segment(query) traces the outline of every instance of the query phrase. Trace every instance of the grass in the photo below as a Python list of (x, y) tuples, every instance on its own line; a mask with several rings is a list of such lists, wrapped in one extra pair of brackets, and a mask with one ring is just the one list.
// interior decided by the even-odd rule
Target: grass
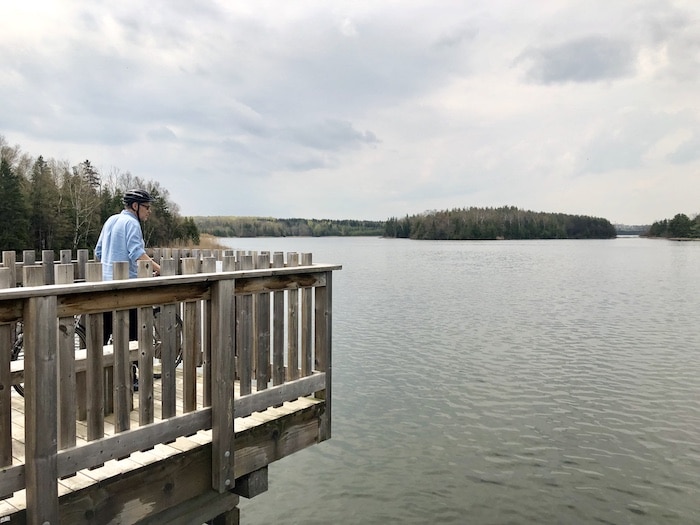
[(174, 248), (204, 249), (214, 250), (217, 249), (222, 250), (229, 249), (229, 247), (223, 245), (218, 242), (218, 238), (210, 234), (200, 234), (200, 242), (197, 244), (195, 244), (190, 241), (186, 243), (181, 243), (172, 247)]

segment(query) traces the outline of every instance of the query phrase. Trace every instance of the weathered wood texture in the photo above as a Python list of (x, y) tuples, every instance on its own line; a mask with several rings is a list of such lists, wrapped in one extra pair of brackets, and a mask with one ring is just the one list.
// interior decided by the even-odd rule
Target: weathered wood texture
[[(11, 515), (13, 522), (56, 523), (80, 515), (84, 523), (105, 523), (112, 519), (124, 523), (189, 522), (175, 517), (185, 516), (225, 523), (237, 517), (236, 498), (230, 492), (244, 475), (239, 493), (253, 495), (267, 487), (262, 471), (269, 462), (330, 437), (331, 391), (331, 276), (340, 266), (311, 264), (311, 254), (281, 254), (186, 252), (157, 250), (162, 275), (154, 278), (147, 264), (139, 269), (140, 279), (128, 279), (128, 269), (115, 266), (115, 281), (101, 282), (101, 264), (90, 261), (84, 251), (73, 260), (69, 251), (62, 251), (58, 262), (45, 250), (38, 265), (33, 252), (24, 252), (19, 264), (15, 252), (3, 252), (0, 279), (0, 498), (0, 519)], [(158, 455), (163, 447), (176, 449), (183, 440), (194, 444), (189, 456), (173, 461), (171, 452), (140, 466), (138, 457)], [(23, 330), (24, 361), (10, 361), (18, 321)], [(128, 341), (131, 308), (138, 311), (137, 341)], [(111, 340), (105, 345), (103, 312), (112, 312)], [(139, 363), (139, 390), (135, 397), (131, 373), (133, 361)], [(21, 398), (10, 386), (24, 382), (25, 398)], [(152, 492), (153, 506), (133, 503), (141, 500)], [(195, 511), (206, 501), (212, 515)]]

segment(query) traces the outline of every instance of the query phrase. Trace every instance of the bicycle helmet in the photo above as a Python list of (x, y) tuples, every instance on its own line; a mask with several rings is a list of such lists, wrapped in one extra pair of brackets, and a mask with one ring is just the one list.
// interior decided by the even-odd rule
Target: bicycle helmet
[(133, 203), (150, 203), (154, 200), (148, 192), (142, 189), (130, 189), (125, 192), (123, 198), (123, 202), (126, 207)]

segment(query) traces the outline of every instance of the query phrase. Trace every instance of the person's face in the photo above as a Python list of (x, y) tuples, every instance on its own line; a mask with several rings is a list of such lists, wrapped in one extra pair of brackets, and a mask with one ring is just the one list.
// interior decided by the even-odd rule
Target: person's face
[(137, 206), (136, 210), (138, 217), (141, 221), (146, 221), (150, 217), (151, 211), (151, 203), (144, 203), (138, 204), (138, 203), (133, 206)]

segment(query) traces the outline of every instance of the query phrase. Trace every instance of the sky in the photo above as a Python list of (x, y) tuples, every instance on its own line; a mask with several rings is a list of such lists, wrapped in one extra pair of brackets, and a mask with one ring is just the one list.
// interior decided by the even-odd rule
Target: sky
[(78, 164), (87, 159), (104, 174), (125, 172), (161, 183), (184, 216), (225, 215), (379, 220), (455, 208), (514, 206), (526, 210), (591, 215), (622, 224), (648, 224), (683, 212), (692, 218), (700, 212), (700, 2), (652, 0), (320, 0), (235, 2), (227, 0), (90, 0), (2, 0), (0, 7), (0, 135), (27, 154)]

